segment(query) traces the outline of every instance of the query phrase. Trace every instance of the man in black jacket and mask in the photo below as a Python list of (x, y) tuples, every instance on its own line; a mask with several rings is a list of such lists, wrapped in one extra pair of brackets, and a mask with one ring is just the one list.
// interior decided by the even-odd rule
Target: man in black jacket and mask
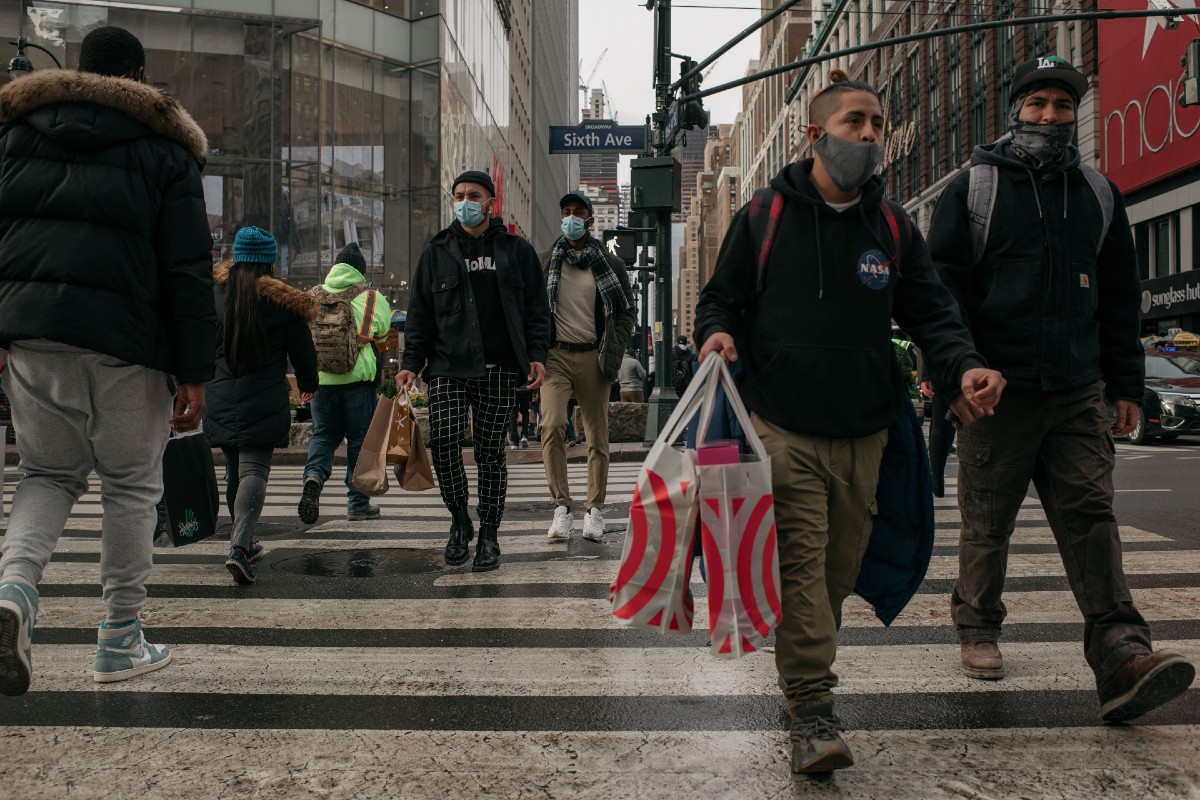
[(472, 571), (495, 570), (499, 564), (498, 527), (502, 518), (507, 487), (504, 439), (519, 380), (533, 390), (542, 385), (550, 333), (550, 312), (539, 260), (530, 242), (507, 231), (501, 218), (490, 215), (496, 199), (494, 184), (484, 171), (467, 171), (452, 183), (455, 221), (427, 244), (415, 271), (405, 330), (406, 339), (402, 367), (396, 378), (398, 388), (408, 387), (419, 373), (428, 382), (431, 432), (430, 449), (443, 501), (453, 517), (444, 557), (449, 566), (467, 562), (474, 531), (468, 508), (468, 485), (461, 454), (461, 442), (470, 410), (475, 461), (479, 476), (479, 537)]
[[(964, 428), (959, 437), (958, 499), (962, 517), (959, 576), (952, 595), (952, 609), (961, 644), (961, 670), (968, 677), (993, 681), (1005, 675), (997, 642), (1006, 611), (1002, 598), (1009, 540), (1030, 482), (1034, 483), (1064, 561), (1067, 576), (1084, 618), (1084, 654), (1096, 677), (1104, 720), (1130, 720), (1181, 694), (1194, 679), (1194, 667), (1183, 655), (1170, 651), (1151, 652), (1149, 626), (1134, 606), (1122, 566), (1119, 530), (1112, 510), (1114, 450), (1111, 437), (1127, 434), (1135, 425), (1143, 395), (1144, 357), (1138, 337), (1139, 279), (1134, 243), (1119, 190), (1082, 161), (1074, 142), (1076, 109), (1088, 87), (1086, 78), (1061, 58), (1050, 56), (1029, 61), (1016, 70), (1008, 115), (1009, 137), (974, 150), (971, 169), (951, 182), (937, 204), (930, 232), (930, 252), (990, 363), (1005, 373), (1010, 385), (995, 415)], [(961, 421), (972, 422), (976, 415), (959, 397), (950, 406)], [(1105, 399), (1115, 404), (1116, 418), (1110, 424)]]
[[(24, 477), (14, 497), (0, 569), (0, 694), (23, 694), (30, 682), (30, 633), (39, 603), (36, 587), (76, 500), (87, 491), (89, 472), (98, 473), (104, 507), (100, 575), (107, 612), (99, 630), (93, 678), (98, 682), (121, 681), (168, 665), (170, 649), (146, 643), (138, 617), (146, 596), (157, 516), (155, 505), (163, 493), (162, 458), (170, 428), (180, 432), (197, 429), (204, 411), (204, 383), (214, 375), (216, 316), (213, 304), (212, 245), (199, 174), (208, 150), (204, 133), (174, 99), (145, 83), (145, 55), (139, 40), (123, 28), (105, 27), (90, 32), (81, 43), (79, 72), (49, 70), (11, 81), (0, 90), (0, 346), (11, 350), (3, 385), (11, 403)], [(172, 408), (171, 375), (179, 382)]]
[[(723, 243), (714, 275), (700, 295), (696, 323), (702, 359), (715, 352), (729, 360), (744, 359), (743, 399), (771, 459), (782, 585), (782, 618), (776, 632), (776, 664), (792, 720), (792, 769), (799, 773), (820, 773), (854, 763), (833, 708), (837, 677), (832, 671), (843, 602), (853, 589), (870, 536), (879, 470), (888, 432), (907, 400), (905, 382), (891, 350), (891, 319), (895, 319), (921, 347), (942, 385), (951, 383), (965, 391), (980, 414), (986, 414), (1003, 388), (1003, 377), (984, 366), (933, 267), (921, 237), (898, 206), (885, 199), (883, 181), (873, 175), (882, 157), (883, 112), (877, 91), (834, 70), (832, 85), (812, 99), (807, 135), (816, 157), (787, 166), (733, 221)], [(836, 394), (816, 388), (836, 384)]]

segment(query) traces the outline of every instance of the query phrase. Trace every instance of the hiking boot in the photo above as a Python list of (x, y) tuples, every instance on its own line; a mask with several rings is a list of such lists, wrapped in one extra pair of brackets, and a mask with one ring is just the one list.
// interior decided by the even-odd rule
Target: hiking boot
[(792, 748), (791, 765), (793, 773), (803, 774), (824, 773), (852, 766), (854, 762), (849, 747), (839, 734), (845, 728), (833, 712), (833, 703), (825, 703), (795, 710), (790, 731), (790, 739)]
[(603, 512), (598, 508), (593, 508), (585, 514), (582, 535), (584, 539), (595, 542), (599, 542), (603, 541), (605, 532)]
[(152, 645), (146, 642), (139, 619), (131, 622), (114, 625), (102, 621), (98, 631), (98, 644), (94, 667), (94, 682), (107, 683), (121, 681), (165, 667), (171, 662), (171, 653), (168, 647)]
[(314, 524), (319, 516), (319, 502), (323, 484), (316, 478), (310, 477), (305, 479), (302, 491), (302, 496), (298, 505), (298, 516), (304, 524)]
[(554, 542), (568, 541), (572, 525), (572, 519), (569, 506), (557, 506), (555, 510), (552, 522), (547, 533), (547, 540)]
[(381, 518), (381, 513), (379, 507), (368, 504), (365, 508), (351, 511), (348, 512), (348, 520), (353, 521), (359, 521), (376, 520)]
[(255, 573), (252, 563), (252, 559), (249, 552), (240, 547), (235, 546), (231, 548), (225, 565), (238, 585), (252, 585), (255, 581)]
[(452, 516), (452, 522), (449, 538), (444, 550), (444, 560), (448, 566), (458, 566), (465, 563), (470, 557), (470, 543), (474, 537), (474, 528), (468, 510), (464, 507), (454, 507), (449, 509)]
[(498, 530), (496, 525), (486, 525), (481, 523), (475, 558), (472, 567), (472, 572), (483, 572), (498, 569), (500, 550), (497, 539)]
[(23, 695), (29, 688), (31, 677), (31, 632), (36, 620), (39, 596), (35, 588), (21, 580), (10, 579), (0, 583), (0, 694), (11, 696)]
[(1161, 650), (1156, 652), (1133, 655), (1098, 687), (1102, 719), (1108, 723), (1118, 723), (1136, 718), (1174, 699), (1187, 690), (1195, 677), (1195, 667), (1183, 654), (1168, 650)]
[(981, 680), (998, 680), (1004, 677), (1003, 659), (996, 641), (981, 641), (960, 644), (962, 674), (968, 677)]

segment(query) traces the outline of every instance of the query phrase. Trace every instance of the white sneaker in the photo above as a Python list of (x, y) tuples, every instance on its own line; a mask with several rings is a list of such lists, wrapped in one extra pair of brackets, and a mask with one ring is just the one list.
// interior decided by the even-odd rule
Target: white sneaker
[(520, 442), (520, 448), (527, 448), (529, 445), (529, 441), (527, 437), (521, 437)]
[(605, 533), (605, 525), (602, 511), (598, 508), (593, 508), (584, 516), (583, 537), (594, 542), (598, 542), (602, 541)]
[(555, 510), (553, 520), (547, 534), (548, 541), (568, 541), (572, 525), (572, 520), (570, 509), (565, 506), (557, 506)]

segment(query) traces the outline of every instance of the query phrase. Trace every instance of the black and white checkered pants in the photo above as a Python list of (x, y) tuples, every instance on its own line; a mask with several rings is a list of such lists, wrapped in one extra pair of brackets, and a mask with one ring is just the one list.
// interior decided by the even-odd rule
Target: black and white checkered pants
[(430, 429), (430, 450), (443, 502), (449, 507), (466, 507), (469, 500), (469, 489), (461, 451), (461, 444), (470, 410), (475, 461), (478, 472), (478, 516), (481, 524), (498, 526), (502, 519), (507, 489), (507, 468), (504, 445), (505, 429), (515, 402), (516, 371), (510, 368), (488, 367), (485, 377), (468, 379), (435, 377), (429, 383)]

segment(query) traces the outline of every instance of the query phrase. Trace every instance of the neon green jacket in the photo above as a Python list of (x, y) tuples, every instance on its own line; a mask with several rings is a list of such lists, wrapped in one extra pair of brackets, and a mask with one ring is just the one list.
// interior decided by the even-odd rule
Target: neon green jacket
[[(319, 381), (322, 386), (374, 381), (377, 367), (376, 355), (373, 347), (367, 346), (361, 349), (354, 367), (349, 373), (337, 374), (319, 371)], [(329, 292), (340, 292), (366, 280), (360, 272), (348, 264), (340, 263), (333, 265), (322, 287)], [(374, 341), (381, 342), (385, 340), (389, 331), (392, 313), (389, 304), (381, 293), (375, 292), (376, 300), (371, 332)], [(368, 292), (362, 292), (350, 302), (356, 325), (361, 329), (368, 296)]]

